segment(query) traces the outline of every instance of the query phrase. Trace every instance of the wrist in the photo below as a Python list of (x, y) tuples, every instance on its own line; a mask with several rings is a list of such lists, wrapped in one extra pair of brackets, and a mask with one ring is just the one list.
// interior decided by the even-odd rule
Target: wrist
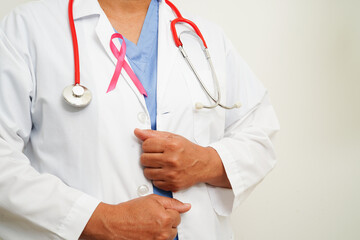
[(230, 182), (229, 181), (223, 164), (221, 159), (219, 155), (215, 149), (211, 147), (205, 147), (206, 151), (208, 171), (208, 176), (205, 182), (206, 183), (210, 185), (218, 187), (231, 188)]
[(107, 213), (109, 211), (108, 209), (111, 205), (101, 202), (97, 207), (93, 213), (87, 224), (84, 229), (80, 237), (80, 239), (94, 240), (97, 239), (105, 239), (107, 231), (106, 224), (105, 222)]

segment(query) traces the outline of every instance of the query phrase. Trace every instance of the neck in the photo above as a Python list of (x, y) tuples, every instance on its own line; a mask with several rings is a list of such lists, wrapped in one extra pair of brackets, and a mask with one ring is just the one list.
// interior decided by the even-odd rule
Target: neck
[(118, 15), (129, 16), (133, 15), (137, 15), (141, 13), (146, 13), (151, 0), (98, 0), (99, 3), (101, 7), (102, 7), (106, 14), (111, 13), (115, 13)]
[(114, 28), (125, 37), (129, 40), (136, 44), (139, 38), (141, 31), (151, 0), (97, 0)]

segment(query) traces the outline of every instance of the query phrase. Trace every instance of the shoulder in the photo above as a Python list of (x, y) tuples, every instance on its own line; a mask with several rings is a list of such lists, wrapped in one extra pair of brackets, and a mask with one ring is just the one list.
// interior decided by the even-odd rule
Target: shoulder
[(66, 17), (67, 11), (67, 0), (41, 0), (39, 1), (33, 1), (19, 6), (13, 10), (6, 16), (2, 20), (0, 23), (1, 40), (3, 44), (11, 45), (7, 49), (12, 49), (18, 55), (30, 66), (34, 63), (35, 53), (37, 50), (43, 48), (44, 42), (49, 41), (59, 36), (56, 34), (64, 34), (64, 28), (68, 26)]
[(61, 0), (42, 0), (38, 1), (33, 1), (21, 5), (12, 10), (12, 11), (3, 18), (0, 24), (0, 29), (2, 29), (5, 34), (9, 34), (13, 31), (17, 31), (19, 35), (25, 34), (29, 29), (33, 30), (40, 29), (47, 23), (50, 21), (56, 21), (67, 9), (67, 1)]
[(40, 39), (45, 39), (49, 36), (57, 33), (63, 31), (63, 28), (67, 26), (67, 0), (41, 0), (39, 1), (32, 1), (28, 3), (20, 5), (3, 18), (0, 24), (0, 29), (13, 45), (16, 49), (20, 50), (31, 49), (35, 43)]

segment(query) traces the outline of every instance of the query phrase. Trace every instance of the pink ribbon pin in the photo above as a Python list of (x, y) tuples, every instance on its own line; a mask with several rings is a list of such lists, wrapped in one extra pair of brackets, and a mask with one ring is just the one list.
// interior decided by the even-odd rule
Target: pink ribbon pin
[[(123, 67), (129, 76), (141, 94), (147, 97), (147, 95), (146, 91), (141, 83), (129, 65), (125, 60), (126, 49), (126, 45), (125, 41), (123, 37), (120, 33), (116, 33), (112, 35), (110, 42), (110, 47), (112, 52), (118, 61), (116, 65), (115, 71), (111, 80), (110, 84), (108, 88), (107, 93), (115, 89), (117, 83), (122, 69)], [(122, 43), (119, 52), (118, 50), (113, 42), (114, 38), (118, 38), (122, 39)]]

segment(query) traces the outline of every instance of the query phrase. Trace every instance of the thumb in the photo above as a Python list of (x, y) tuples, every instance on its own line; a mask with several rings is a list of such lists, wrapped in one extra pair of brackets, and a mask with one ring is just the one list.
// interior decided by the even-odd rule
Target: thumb
[(156, 131), (151, 130), (143, 130), (136, 128), (134, 131), (135, 136), (142, 141), (144, 141), (149, 138), (155, 136), (155, 133), (152, 133)]
[(178, 200), (171, 198), (166, 197), (162, 197), (158, 199), (159, 203), (166, 209), (172, 209), (178, 211), (179, 213), (183, 213), (188, 212), (191, 208), (191, 204), (187, 203), (184, 203)]

